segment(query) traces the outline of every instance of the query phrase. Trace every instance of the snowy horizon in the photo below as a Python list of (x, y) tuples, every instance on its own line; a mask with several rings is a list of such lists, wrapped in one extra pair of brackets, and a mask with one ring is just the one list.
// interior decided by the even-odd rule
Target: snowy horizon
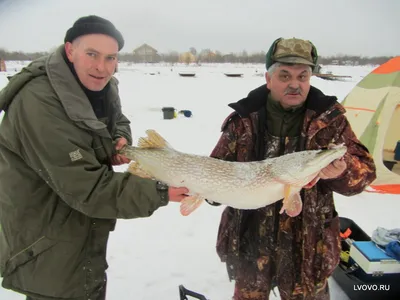
[(237, 0), (205, 0), (201, 2), (180, 0), (163, 1), (159, 0), (150, 1), (126, 0), (70, 0), (67, 5), (60, 1), (44, 0), (0, 0), (0, 48), (5, 47), (12, 51), (23, 49), (28, 52), (47, 50), (62, 44), (66, 32), (79, 17), (95, 14), (111, 21), (121, 32), (126, 42), (123, 50), (128, 52), (145, 43), (164, 53), (174, 49), (180, 52), (188, 51), (191, 46), (199, 50), (207, 48), (225, 53), (246, 51), (250, 52), (263, 51), (267, 52), (272, 42), (279, 37), (296, 37), (312, 41), (321, 55), (327, 56), (344, 54), (366, 56), (386, 56), (397, 55), (400, 44), (398, 37), (400, 2), (395, 0), (385, 0), (383, 3), (371, 0), (335, 1), (321, 2), (317, 0), (305, 0), (301, 2), (293, 0), (283, 2), (271, 0), (242, 2)]

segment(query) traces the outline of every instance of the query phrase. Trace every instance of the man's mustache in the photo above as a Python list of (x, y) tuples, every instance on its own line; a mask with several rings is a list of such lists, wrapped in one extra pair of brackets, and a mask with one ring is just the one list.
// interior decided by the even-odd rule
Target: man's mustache
[(301, 95), (301, 91), (302, 92), (300, 88), (292, 89), (294, 88), (289, 88), (285, 90), (285, 95), (290, 94), (296, 94)]

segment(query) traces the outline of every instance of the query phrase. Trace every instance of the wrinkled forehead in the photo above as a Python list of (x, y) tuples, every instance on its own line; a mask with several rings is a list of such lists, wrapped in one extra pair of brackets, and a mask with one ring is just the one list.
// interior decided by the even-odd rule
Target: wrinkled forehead
[(310, 72), (310, 66), (302, 64), (296, 64), (292, 65), (282, 65), (277, 68), (277, 71), (281, 73), (298, 74), (305, 72)]
[(118, 52), (118, 42), (114, 38), (107, 35), (101, 34), (89, 34), (79, 37), (77, 40), (77, 46), (82, 50), (86, 51), (91, 50), (104, 55), (116, 55)]

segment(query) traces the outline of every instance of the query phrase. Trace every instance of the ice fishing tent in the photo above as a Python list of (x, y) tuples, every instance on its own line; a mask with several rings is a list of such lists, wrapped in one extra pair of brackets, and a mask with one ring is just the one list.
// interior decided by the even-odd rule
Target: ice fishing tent
[(359, 82), (346, 97), (342, 103), (346, 109), (346, 115), (353, 129), (357, 136), (366, 146), (373, 156), (377, 169), (377, 179), (370, 185), (374, 190), (384, 193), (400, 194), (400, 161), (395, 159), (395, 151), (400, 151), (400, 60), (399, 55), (376, 68)]

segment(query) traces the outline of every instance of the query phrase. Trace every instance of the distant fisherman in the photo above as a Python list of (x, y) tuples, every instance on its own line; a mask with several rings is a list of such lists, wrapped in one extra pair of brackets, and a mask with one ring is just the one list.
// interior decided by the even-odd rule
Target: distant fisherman
[[(322, 149), (327, 148), (329, 144), (344, 144), (347, 148), (347, 152), (342, 159), (335, 160), (320, 172), (317, 180), (301, 191), (302, 212), (294, 218), (281, 213), (282, 201), (254, 210), (244, 210), (226, 207), (222, 215), (218, 234), (217, 251), (222, 261), (226, 263), (230, 279), (235, 280), (234, 300), (268, 300), (271, 289), (277, 286), (282, 300), (329, 300), (329, 292), (327, 280), (338, 264), (340, 251), (339, 230), (339, 221), (333, 199), (333, 191), (348, 196), (360, 193), (375, 179), (375, 167), (372, 157), (354, 134), (344, 114), (345, 110), (337, 101), (336, 97), (324, 95), (321, 91), (310, 85), (310, 78), (318, 59), (317, 50), (311, 42), (295, 38), (285, 39), (279, 38), (273, 42), (266, 56), (266, 83), (250, 92), (247, 97), (230, 105), (235, 111), (223, 122), (221, 138), (210, 156), (224, 160), (243, 162), (258, 161), (298, 151)], [(251, 200), (244, 195), (243, 202)]]
[(112, 166), (130, 162), (116, 151), (132, 143), (130, 122), (122, 113), (117, 84), (117, 80), (113, 77), (118, 61), (117, 55), (125, 43), (123, 37), (110, 21), (97, 16), (88, 16), (78, 19), (66, 33), (65, 44), (48, 56), (35, 61), (11, 78), (10, 83), (0, 92), (0, 110), (7, 111), (0, 125), (0, 272), (3, 278), (2, 286), (27, 295), (29, 300), (87, 299), (102, 300), (106, 299), (106, 253), (109, 234), (114, 229), (117, 218), (127, 219), (151, 216), (155, 210), (171, 201), (180, 202), (188, 191), (186, 188), (174, 188), (153, 180), (140, 178), (126, 173), (113, 172)]

